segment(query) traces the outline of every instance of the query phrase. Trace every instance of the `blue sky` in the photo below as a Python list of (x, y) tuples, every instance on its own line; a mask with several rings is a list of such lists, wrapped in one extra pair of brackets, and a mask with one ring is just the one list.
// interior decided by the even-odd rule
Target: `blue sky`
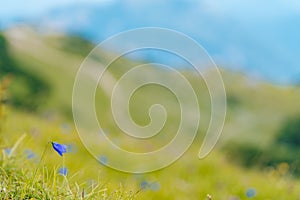
[(40, 14), (41, 13), (58, 7), (72, 5), (70, 4), (83, 3), (99, 3), (104, 4), (113, 0), (25, 0), (27, 1), (21, 0), (11, 0), (9, 1), (1, 2), (0, 12), (0, 16), (3, 17), (8, 17), (15, 16), (19, 15), (19, 16)]
[(277, 83), (289, 83), (300, 79), (300, 0), (267, 0), (263, 1), (253, 0), (228, 0), (218, 1), (210, 0), (188, 1), (172, 0), (160, 1), (156, 0), (150, 1), (128, 0), (121, 1), (115, 0), (53, 0), (49, 1), (31, 0), (26, 1), (16, 0), (3, 2), (0, 8), (0, 25), (13, 24), (15, 19), (24, 19), (46, 27), (56, 28), (66, 32), (76, 32), (93, 41), (98, 42), (112, 35), (125, 30), (145, 26), (157, 26), (174, 29), (183, 32), (195, 39), (204, 46), (216, 62), (229, 68), (244, 71), (255, 76), (264, 78)]

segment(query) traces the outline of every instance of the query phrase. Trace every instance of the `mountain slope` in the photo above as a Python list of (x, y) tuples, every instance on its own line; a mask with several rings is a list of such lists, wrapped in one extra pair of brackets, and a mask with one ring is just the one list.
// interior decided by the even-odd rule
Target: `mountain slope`
[[(7, 117), (1, 119), (2, 130), (0, 144), (6, 148), (10, 147), (16, 139), (24, 132), (28, 133), (28, 140), (21, 146), (25, 149), (32, 149), (39, 157), (49, 141), (59, 141), (65, 144), (72, 144), (74, 149), (65, 156), (65, 163), (70, 171), (69, 178), (73, 179), (78, 173), (78, 179), (86, 181), (95, 178), (100, 170), (100, 179), (104, 181), (108, 180), (112, 186), (116, 188), (121, 184), (135, 192), (144, 187), (138, 196), (142, 199), (204, 199), (207, 194), (211, 194), (215, 199), (247, 199), (247, 191), (255, 191), (256, 199), (297, 199), (299, 195), (299, 182), (288, 169), (289, 165), (284, 162), (275, 164), (267, 168), (262, 168), (254, 163), (254, 167), (250, 169), (236, 164), (232, 152), (224, 151), (220, 147), (232, 146), (237, 143), (254, 145), (257, 149), (267, 150), (276, 138), (279, 129), (287, 118), (299, 114), (300, 90), (296, 87), (281, 87), (262, 82), (232, 71), (221, 70), (227, 92), (228, 109), (226, 123), (220, 140), (212, 153), (204, 160), (197, 160), (197, 154), (210, 118), (210, 110), (209, 95), (206, 89), (205, 83), (189, 71), (180, 71), (189, 79), (199, 98), (202, 118), (199, 133), (190, 149), (176, 162), (171, 166), (160, 171), (148, 174), (135, 175), (120, 173), (98, 164), (84, 148), (76, 133), (71, 114), (72, 91), (76, 73), (89, 50), (93, 47), (90, 43), (64, 35), (48, 36), (39, 34), (27, 27), (8, 30), (4, 34), (8, 44), (10, 56), (19, 67), (27, 73), (36, 75), (48, 84), (51, 92), (40, 104), (40, 112), (47, 115), (42, 115), (38, 112), (30, 114), (14, 108), (8, 108)], [(178, 103), (172, 94), (158, 87), (145, 87), (133, 94), (133, 101), (130, 108), (132, 118), (141, 126), (149, 123), (148, 108), (155, 103), (165, 103), (170, 118), (164, 131), (170, 135), (159, 136), (149, 144), (145, 142), (141, 144), (123, 137), (123, 132), (115, 125), (111, 113), (109, 96), (114, 85), (124, 73), (140, 62), (121, 59), (115, 62), (100, 85), (96, 93), (96, 108), (99, 119), (110, 137), (119, 145), (129, 150), (138, 150), (143, 151), (160, 147), (168, 142), (177, 126)], [(62, 165), (58, 156), (47, 151), (46, 166), (56, 169)], [(94, 82), (96, 78), (92, 70), (86, 74), (86, 82)], [(108, 59), (111, 54), (104, 51), (102, 59)], [(49, 117), (49, 111), (57, 113), (58, 118)], [(84, 117), (86, 113), (84, 105), (80, 111)], [(106, 161), (110, 161), (110, 155), (104, 155)], [(151, 69), (147, 72), (155, 73), (157, 69)], [(234, 152), (239, 153), (242, 149), (236, 148)], [(99, 61), (97, 67), (103, 67)], [(85, 186), (79, 186), (81, 192)], [(104, 151), (106, 146), (100, 146)], [(34, 98), (33, 95), (26, 98)], [(132, 162), (128, 161), (127, 166)]]

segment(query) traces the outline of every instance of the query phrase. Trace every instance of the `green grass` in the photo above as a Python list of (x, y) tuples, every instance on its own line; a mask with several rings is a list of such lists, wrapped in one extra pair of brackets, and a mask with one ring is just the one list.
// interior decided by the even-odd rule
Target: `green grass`
[[(125, 190), (120, 182), (115, 185), (108, 183), (108, 176), (103, 174), (101, 167), (81, 146), (73, 131), (65, 135), (61, 135), (58, 131), (59, 127), (56, 122), (49, 122), (48, 120), (38, 119), (28, 114), (17, 113), (13, 112), (13, 119), (10, 117), (12, 113), (9, 112), (5, 121), (1, 137), (7, 139), (1, 141), (0, 172), (1, 182), (0, 186), (2, 191), (0, 194), (0, 199), (135, 199), (137, 191)], [(72, 144), (78, 153), (68, 153), (60, 157), (52, 148), (50, 141), (59, 141), (65, 144)], [(68, 168), (68, 174), (65, 176), (59, 174), (58, 171), (62, 167)], [(11, 124), (22, 121), (22, 125), (11, 130)], [(10, 137), (5, 136), (9, 130)], [(33, 154), (28, 156), (28, 151)], [(10, 152), (6, 151), (10, 148)]]
[[(58, 169), (54, 167), (34, 165), (21, 158), (16, 158), (16, 157), (22, 157), (18, 154), (13, 157), (8, 157), (4, 155), (1, 159), (1, 163), (0, 176), (1, 180), (0, 189), (0, 198), (3, 199), (129, 199), (135, 199), (135, 193), (124, 191), (123, 188), (114, 189), (110, 189), (103, 183), (101, 184), (99, 180), (95, 181), (78, 182), (73, 180), (75, 178), (65, 176), (57, 173)], [(22, 168), (19, 167), (22, 162)]]
[[(6, 188), (6, 192), (1, 194), (3, 198), (13, 196), (17, 199), (21, 197), (32, 197), (36, 199), (80, 199), (84, 189), (87, 200), (90, 193), (90, 199), (131, 199), (134, 194), (136, 199), (205, 199), (207, 194), (212, 195), (213, 199), (228, 199), (234, 196), (247, 200), (246, 193), (247, 188), (255, 188), (257, 194), (256, 199), (299, 199), (299, 192), (300, 182), (291, 175), (282, 165), (264, 170), (253, 169), (247, 169), (237, 166), (232, 162), (221, 152), (217, 150), (203, 160), (197, 159), (198, 145), (194, 144), (182, 158), (169, 167), (153, 173), (136, 175), (120, 173), (102, 166), (86, 151), (80, 142), (73, 127), (66, 133), (62, 133), (60, 119), (43, 119), (30, 114), (22, 113), (9, 109), (2, 132), (2, 148), (12, 148), (25, 131), (26, 136), (19, 144), (10, 157), (3, 151), (1, 157), (1, 175), (4, 179), (1, 187)], [(54, 141), (66, 144), (73, 144), (77, 151), (64, 154), (63, 159), (49, 146), (49, 141)], [(70, 171), (66, 177), (58, 174), (58, 169), (63, 166), (67, 167)], [(140, 184), (145, 181), (155, 184), (159, 188), (153, 189), (149, 186), (142, 190)], [(27, 159), (24, 149), (29, 149), (36, 154), (35, 158)], [(42, 155), (46, 147), (47, 149), (41, 161)], [(12, 128), (14, 123), (21, 124)], [(93, 181), (95, 186), (88, 185)], [(91, 189), (97, 186), (95, 192)], [(36, 168), (38, 172), (34, 175)]]
[[(71, 115), (72, 88), (76, 73), (84, 57), (84, 52), (88, 52), (90, 46), (76, 38), (70, 39), (63, 37), (47, 38), (28, 30), (16, 30), (25, 37), (18, 38), (16, 33), (10, 32), (5, 33), (10, 45), (10, 52), (15, 60), (24, 69), (35, 73), (50, 85), (52, 92), (41, 105), (41, 109), (36, 113), (24, 112), (11, 107), (6, 107), (0, 122), (1, 130), (0, 145), (2, 149), (11, 148), (25, 132), (26, 136), (18, 146), (13, 156), (8, 157), (3, 150), (1, 157), (1, 176), (4, 180), (1, 186), (6, 191), (1, 193), (1, 199), (7, 199), (11, 197), (17, 199), (27, 198), (42, 199), (82, 199), (82, 191), (86, 193), (85, 199), (91, 194), (90, 199), (128, 199), (132, 198), (141, 199), (206, 199), (208, 193), (215, 199), (248, 199), (245, 192), (250, 188), (256, 188), (256, 199), (300, 199), (299, 187), (300, 181), (288, 170), (289, 166), (285, 163), (265, 168), (261, 168), (256, 166), (249, 168), (237, 165), (231, 154), (223, 150), (224, 146), (238, 144), (252, 144), (263, 149), (273, 142), (274, 137), (287, 117), (300, 113), (300, 108), (298, 104), (300, 97), (299, 88), (293, 87), (284, 88), (253, 80), (239, 74), (222, 70), (228, 97), (228, 110), (226, 122), (222, 136), (214, 151), (205, 160), (199, 160), (197, 156), (210, 116), (210, 104), (205, 84), (188, 71), (182, 73), (188, 77), (196, 91), (199, 98), (202, 117), (199, 134), (191, 148), (177, 161), (172, 165), (159, 171), (147, 174), (128, 174), (115, 171), (102, 165), (87, 152), (80, 140), (73, 124)], [(149, 106), (157, 102), (163, 102), (171, 115), (164, 131), (170, 133), (177, 128), (176, 123), (178, 110), (174, 109), (178, 104), (172, 94), (158, 87), (144, 87), (142, 91), (137, 91), (133, 96), (130, 106), (133, 119), (140, 124), (146, 124), (150, 121), (147, 112)], [(110, 100), (103, 89), (99, 89), (96, 94), (97, 114), (106, 129), (117, 139), (121, 140), (121, 145), (142, 149), (146, 144), (138, 145), (120, 136), (121, 131), (114, 125), (110, 111)], [(117, 79), (132, 66), (133, 62), (126, 60), (118, 60), (112, 66), (109, 71), (113, 78)], [(74, 151), (64, 155), (63, 160), (50, 146), (46, 148), (50, 141), (73, 145)], [(153, 142), (151, 147), (159, 147), (169, 140), (169, 135)], [(58, 169), (63, 166), (70, 170), (66, 177), (58, 174)], [(27, 160), (25, 150), (33, 151), (36, 157)], [(70, 49), (75, 39), (76, 50)], [(103, 59), (107, 59), (110, 54), (103, 54)], [(80, 111), (85, 115), (84, 106)], [(85, 51), (77, 51), (82, 46)]]

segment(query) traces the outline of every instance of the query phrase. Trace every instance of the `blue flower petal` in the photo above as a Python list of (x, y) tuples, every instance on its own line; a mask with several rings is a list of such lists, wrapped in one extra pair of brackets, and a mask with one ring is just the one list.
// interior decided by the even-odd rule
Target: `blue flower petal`
[(36, 157), (36, 155), (33, 151), (29, 149), (25, 149), (24, 152), (25, 156), (26, 154), (27, 159), (31, 159)]
[(65, 176), (67, 176), (68, 172), (68, 169), (65, 167), (61, 167), (58, 171), (59, 174)]
[(143, 189), (147, 189), (145, 188), (149, 187), (149, 182), (145, 180), (141, 182), (140, 187)]
[(253, 188), (249, 188), (248, 190), (247, 188), (246, 195), (248, 198), (252, 198), (256, 196), (256, 190)]
[(12, 149), (10, 148), (5, 148), (4, 150), (6, 154), (6, 155), (10, 155)]
[(55, 151), (61, 156), (64, 155), (62, 154), (67, 152), (67, 146), (65, 145), (54, 142), (52, 142), (52, 146)]

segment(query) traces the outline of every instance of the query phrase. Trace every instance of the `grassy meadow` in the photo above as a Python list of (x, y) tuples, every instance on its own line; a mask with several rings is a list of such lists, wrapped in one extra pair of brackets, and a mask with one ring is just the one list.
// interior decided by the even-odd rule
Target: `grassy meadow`
[[(240, 73), (225, 70), (221, 70), (227, 93), (227, 116), (223, 132), (217, 145), (207, 158), (201, 160), (197, 157), (210, 117), (210, 106), (209, 95), (203, 80), (199, 80), (188, 70), (182, 72), (192, 84), (200, 100), (201, 117), (200, 128), (193, 144), (182, 157), (170, 166), (155, 172), (144, 174), (132, 174), (119, 172), (104, 166), (99, 162), (109, 162), (110, 156), (102, 156), (98, 160), (91, 156), (79, 139), (72, 117), (72, 91), (76, 73), (85, 57), (94, 46), (79, 37), (59, 35), (51, 36), (39, 34), (27, 27), (9, 29), (0, 35), (1, 54), (0, 73), (1, 88), (0, 127), (0, 145), (1, 149), (0, 164), (0, 199), (7, 199), (179, 199), (219, 199), (223, 200), (254, 199), (260, 200), (275, 199), (300, 199), (299, 158), (298, 135), (292, 134), (299, 129), (297, 118), (300, 114), (300, 88), (295, 86), (278, 86), (248, 77)], [(156, 86), (147, 86), (133, 95), (130, 109), (133, 117), (138, 124), (145, 125), (150, 122), (147, 111), (152, 104), (159, 102), (163, 104), (170, 115), (163, 132), (172, 133), (177, 130), (178, 114), (178, 103), (172, 94), (164, 89)], [(98, 89), (95, 95), (97, 115), (105, 130), (122, 145), (132, 150), (136, 148), (144, 150), (157, 148), (169, 141), (171, 136), (160, 135), (154, 142), (137, 144), (122, 136), (120, 129), (114, 125), (110, 109), (110, 100), (106, 93), (112, 86), (104, 83), (103, 87)], [(111, 64), (107, 77), (111, 80), (116, 80), (138, 62), (122, 58)], [(52, 141), (67, 145), (67, 153), (60, 157), (51, 146)], [(103, 52), (103, 59), (108, 59), (111, 54)], [(290, 133), (292, 139), (281, 137)], [(85, 116), (84, 106), (79, 111)], [(88, 83), (92, 75), (86, 75)]]

